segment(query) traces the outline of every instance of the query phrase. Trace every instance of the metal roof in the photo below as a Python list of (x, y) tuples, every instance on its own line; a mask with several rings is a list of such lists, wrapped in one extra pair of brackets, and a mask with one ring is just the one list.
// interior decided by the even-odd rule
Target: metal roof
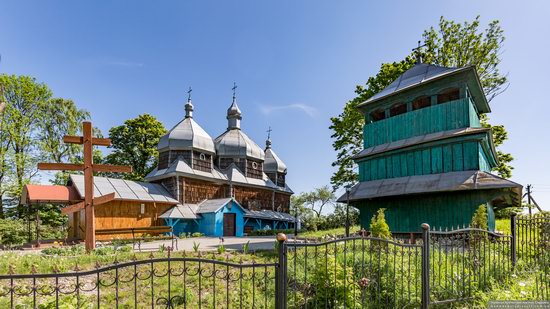
[[(174, 204), (178, 203), (164, 187), (159, 184), (140, 182), (128, 180), (100, 177), (94, 177), (94, 196), (96, 197), (115, 192), (115, 200), (123, 200), (149, 202), (156, 202)], [(70, 181), (76, 189), (81, 198), (84, 196), (84, 176), (82, 175), (70, 174)]]
[(269, 138), (266, 142), (265, 156), (264, 167), (264, 171), (269, 172), (287, 173), (287, 168), (285, 163), (278, 157), (276, 153), (272, 150), (271, 145), (271, 141)]
[(27, 204), (46, 203), (59, 203), (68, 204), (68, 203), (81, 200), (79, 195), (75, 188), (70, 186), (48, 185), (38, 185), (28, 184), (23, 187), (22, 197), (20, 200), (21, 205)]
[(167, 134), (161, 137), (157, 147), (159, 151), (166, 149), (177, 150), (189, 150), (194, 149), (207, 152), (213, 154), (215, 153), (214, 143), (210, 135), (199, 125), (194, 121), (192, 117), (186, 117), (169, 131)]
[[(514, 190), (517, 195), (518, 189), (521, 196), (521, 185), (511, 181), (483, 171), (462, 171), (458, 172), (453, 172), (437, 174), (413, 176), (385, 179), (371, 181), (361, 182), (355, 185), (351, 190), (349, 200), (353, 201), (383, 197), (395, 196), (413, 194), (474, 190), (499, 189), (509, 188)], [(347, 194), (343, 194), (338, 200), (338, 202), (347, 202)]]
[(283, 221), (292, 222), (296, 221), (294, 217), (287, 213), (279, 212), (268, 210), (246, 210), (244, 216), (250, 218), (254, 218), (270, 220)]
[(215, 148), (218, 156), (225, 157), (247, 157), (263, 161), (265, 158), (264, 150), (261, 148), (241, 130), (235, 128), (228, 130), (214, 140)]
[(378, 93), (374, 95), (364, 102), (359, 105), (360, 106), (368, 104), (409, 88), (432, 80), (440, 77), (466, 69), (469, 67), (461, 68), (450, 68), (433, 65), (422, 63), (415, 65), (400, 76), (388, 86)]
[(166, 219), (198, 219), (201, 218), (197, 215), (195, 211), (197, 206), (196, 204), (187, 204), (183, 205), (179, 204), (172, 207), (165, 212), (159, 216), (159, 218)]
[(461, 128), (450, 130), (427, 134), (408, 138), (392, 142), (374, 146), (365, 149), (353, 157), (354, 160), (398, 149), (420, 144), (461, 136), (481, 133), (490, 132), (491, 128)]
[(220, 199), (213, 199), (205, 200), (202, 202), (198, 204), (198, 209), (197, 207), (196, 213), (200, 214), (203, 213), (215, 213), (227, 204), (232, 201), (234, 201), (237, 206), (238, 204), (238, 207), (242, 208), (242, 206), (232, 198), (224, 198)]

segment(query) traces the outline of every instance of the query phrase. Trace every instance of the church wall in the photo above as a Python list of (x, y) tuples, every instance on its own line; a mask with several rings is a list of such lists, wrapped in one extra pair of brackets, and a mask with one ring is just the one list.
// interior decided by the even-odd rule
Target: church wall
[(224, 198), (229, 196), (229, 187), (223, 184), (206, 181), (180, 177), (180, 195), (178, 200), (185, 203), (193, 204), (197, 204), (206, 199), (213, 199)]

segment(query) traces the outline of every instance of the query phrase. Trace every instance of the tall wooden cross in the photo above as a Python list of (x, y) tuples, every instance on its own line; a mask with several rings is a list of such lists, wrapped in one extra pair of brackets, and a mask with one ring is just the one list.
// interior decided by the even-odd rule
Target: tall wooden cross
[(62, 140), (66, 143), (83, 145), (83, 164), (57, 163), (39, 163), (37, 167), (41, 170), (84, 171), (84, 201), (76, 204), (71, 205), (62, 209), (63, 213), (67, 214), (85, 209), (85, 220), (86, 224), (85, 239), (86, 250), (89, 251), (95, 249), (95, 218), (94, 205), (98, 205), (106, 203), (114, 199), (115, 194), (113, 193), (94, 198), (94, 185), (93, 172), (132, 172), (131, 166), (108, 165), (93, 164), (93, 145), (106, 146), (111, 146), (111, 140), (106, 138), (96, 138), (92, 137), (92, 126), (91, 122), (83, 122), (83, 136), (65, 136)]

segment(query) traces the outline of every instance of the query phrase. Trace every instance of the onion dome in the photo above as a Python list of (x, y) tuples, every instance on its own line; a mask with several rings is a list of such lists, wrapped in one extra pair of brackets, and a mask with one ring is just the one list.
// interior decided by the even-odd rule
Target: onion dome
[(280, 159), (272, 149), (271, 147), (272, 143), (270, 138), (269, 137), (266, 141), (265, 157), (264, 166), (264, 171), (267, 173), (271, 172), (273, 173), (277, 172), (278, 173), (285, 173), (287, 172), (287, 168), (285, 163)]
[(214, 140), (215, 148), (218, 156), (223, 157), (239, 157), (244, 158), (246, 157), (263, 161), (265, 157), (264, 151), (240, 129), (240, 121), (242, 118), (241, 112), (234, 97), (231, 106), (227, 109), (228, 128), (226, 132), (225, 132)]
[(213, 154), (215, 153), (215, 148), (213, 140), (205, 130), (193, 120), (193, 114), (194, 106), (189, 98), (185, 107), (186, 115), (184, 119), (175, 126), (165, 135), (161, 137), (158, 146), (159, 152), (165, 150), (198, 150)]

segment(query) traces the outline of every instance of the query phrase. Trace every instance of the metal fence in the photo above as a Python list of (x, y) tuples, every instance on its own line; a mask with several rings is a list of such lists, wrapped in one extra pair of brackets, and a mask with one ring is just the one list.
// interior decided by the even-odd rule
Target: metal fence
[(165, 258), (158, 258), (120, 263), (87, 271), (77, 271), (66, 273), (38, 274), (12, 274), (0, 276), (0, 308), (142, 308), (146, 307), (155, 308), (273, 308), (277, 267), (276, 263), (255, 264), (233, 263), (219, 260), (178, 256), (169, 256)]
[(68, 273), (36, 274), (9, 274), (0, 276), (0, 308), (31, 307), (139, 308), (144, 307), (183, 308), (414, 308), (468, 301), (477, 291), (489, 289), (492, 283), (510, 279), (513, 271), (527, 270), (536, 272), (534, 295), (529, 295), (531, 299), (548, 300), (550, 295), (550, 216), (544, 219), (512, 217), (512, 237), (472, 228), (450, 231), (431, 231), (426, 223), (422, 227), (422, 237), (411, 244), (392, 239), (383, 239), (362, 235), (323, 241), (287, 240), (284, 234), (278, 235), (276, 254), (270, 263), (238, 263), (220, 260), (169, 254), (167, 258), (158, 258), (120, 263), (87, 271), (76, 270)]

